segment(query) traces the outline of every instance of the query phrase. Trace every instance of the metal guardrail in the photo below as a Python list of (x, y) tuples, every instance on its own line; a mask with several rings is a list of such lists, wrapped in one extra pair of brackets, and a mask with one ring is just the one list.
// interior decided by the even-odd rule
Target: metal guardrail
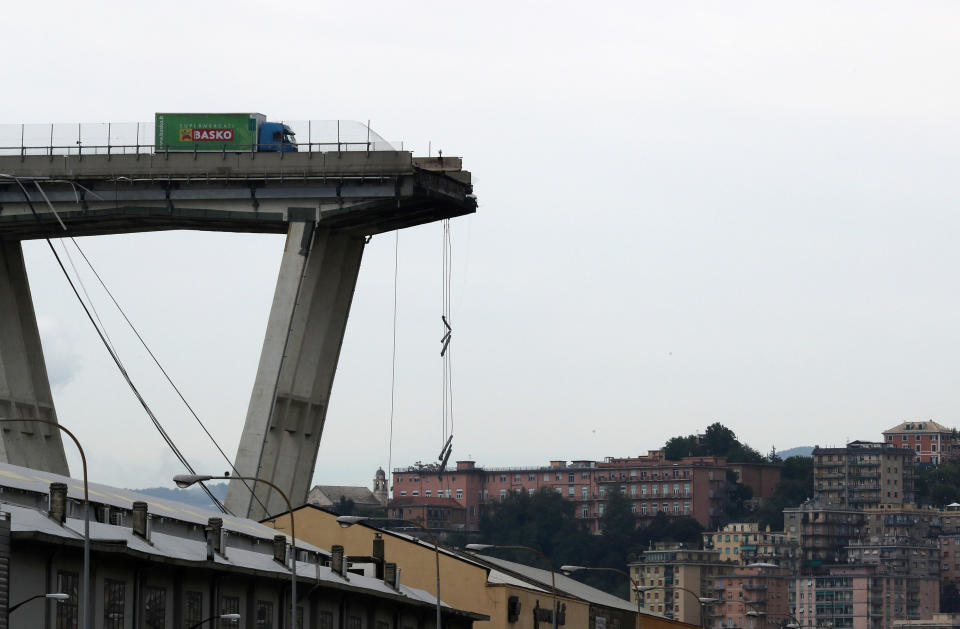
[[(149, 155), (168, 152), (154, 144), (154, 124), (149, 122), (131, 123), (26, 124), (0, 125), (0, 155), (24, 157), (28, 155), (56, 156), (113, 155)], [(294, 131), (298, 139), (306, 138), (306, 142), (296, 142), (299, 152), (346, 151), (393, 151), (398, 149), (394, 144), (386, 141), (366, 124), (355, 121), (327, 120), (285, 121)], [(238, 153), (236, 148), (216, 150), (199, 150), (198, 144), (193, 153)], [(247, 145), (244, 152), (254, 152), (256, 145)], [(176, 153), (192, 153), (177, 149)], [(402, 141), (398, 150), (404, 150)]]

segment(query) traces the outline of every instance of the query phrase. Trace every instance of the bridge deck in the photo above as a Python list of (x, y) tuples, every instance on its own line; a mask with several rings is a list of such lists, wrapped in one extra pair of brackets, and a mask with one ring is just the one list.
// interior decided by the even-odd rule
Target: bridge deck
[[(69, 235), (77, 236), (176, 229), (277, 233), (285, 233), (290, 218), (314, 218), (321, 225), (365, 236), (475, 212), (470, 173), (462, 170), (460, 158), (414, 158), (408, 151), (383, 152), (281, 153), (182, 153), (105, 156), (0, 156), (0, 240), (18, 240)], [(25, 201), (22, 186), (26, 189), (30, 204)]]

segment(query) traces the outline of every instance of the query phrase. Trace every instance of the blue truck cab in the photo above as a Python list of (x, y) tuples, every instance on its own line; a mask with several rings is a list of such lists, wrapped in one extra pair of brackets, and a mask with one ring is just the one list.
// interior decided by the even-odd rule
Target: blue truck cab
[(274, 122), (263, 122), (260, 126), (258, 142), (258, 151), (267, 152), (295, 152), (298, 150), (294, 131), (286, 124)]

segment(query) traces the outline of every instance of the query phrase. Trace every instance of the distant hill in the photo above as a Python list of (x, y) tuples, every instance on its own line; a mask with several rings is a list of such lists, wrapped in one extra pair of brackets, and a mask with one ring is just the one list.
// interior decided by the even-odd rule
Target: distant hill
[[(187, 489), (180, 489), (165, 487), (155, 487), (130, 490), (159, 498), (175, 501), (206, 509), (216, 510), (216, 508), (202, 489), (198, 485)], [(221, 501), (225, 500), (229, 483), (224, 482), (214, 484), (208, 483), (207, 486), (214, 495)]]
[(777, 451), (777, 455), (783, 459), (786, 459), (792, 456), (801, 456), (808, 457), (812, 455), (813, 446), (799, 446), (784, 450)]

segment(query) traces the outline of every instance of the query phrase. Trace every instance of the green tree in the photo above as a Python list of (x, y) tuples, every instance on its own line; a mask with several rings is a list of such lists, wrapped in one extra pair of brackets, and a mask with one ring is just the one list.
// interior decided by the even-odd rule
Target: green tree
[[(538, 549), (558, 565), (580, 561), (592, 537), (574, 517), (574, 503), (565, 499), (555, 491), (544, 488), (531, 496), (524, 492), (510, 492), (503, 502), (496, 503), (482, 516), (480, 523), (480, 536), (484, 543), (500, 545), (523, 545)], [(530, 564), (531, 559), (528, 554), (515, 551), (503, 551), (502, 557)]]
[(687, 456), (719, 456), (726, 457), (729, 462), (764, 462), (765, 458), (756, 450), (738, 440), (734, 431), (717, 422), (707, 427), (702, 438), (696, 435), (680, 436), (669, 439), (664, 447), (665, 457), (669, 460), (678, 460)]
[(951, 461), (937, 466), (924, 466), (919, 469), (916, 486), (917, 496), (917, 502), (921, 504), (942, 507), (953, 502), (960, 502), (960, 463)]

